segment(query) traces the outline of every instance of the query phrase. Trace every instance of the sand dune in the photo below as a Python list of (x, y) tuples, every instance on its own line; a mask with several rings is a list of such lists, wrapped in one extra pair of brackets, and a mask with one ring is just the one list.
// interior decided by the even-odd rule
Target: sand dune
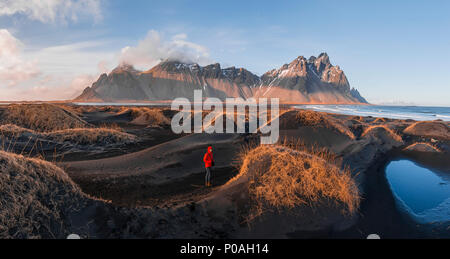
[(83, 121), (77, 114), (69, 110), (53, 104), (12, 104), (0, 109), (0, 124), (14, 124), (26, 128), (42, 132), (74, 128), (83, 128), (91, 126), (87, 122)]
[(419, 136), (423, 136), (439, 138), (443, 139), (450, 140), (450, 127), (444, 123), (443, 122), (431, 121), (424, 121), (422, 122), (417, 122), (411, 125), (404, 130), (404, 133), (407, 134)]
[(0, 151), (0, 199), (2, 206), (0, 213), (0, 238), (65, 238), (70, 233), (70, 224), (68, 216), (87, 205), (88, 198), (63, 170), (48, 162), (36, 159), (30, 159), (22, 156)]
[(223, 166), (228, 166), (233, 159), (233, 154), (238, 150), (238, 146), (232, 144), (239, 138), (239, 134), (193, 134), (161, 144), (138, 152), (115, 157), (98, 160), (63, 163), (61, 164), (71, 176), (76, 177), (82, 175), (86, 176), (101, 175), (111, 177), (116, 177), (134, 175), (151, 175), (154, 179), (154, 183), (161, 183), (178, 178), (181, 178), (193, 173), (204, 172), (204, 166), (202, 162), (203, 154), (205, 153), (207, 146), (211, 145), (223, 155), (216, 157), (216, 163), (218, 167)]
[(442, 151), (432, 145), (428, 143), (415, 143), (406, 147), (404, 150), (409, 151), (429, 152), (440, 152)]

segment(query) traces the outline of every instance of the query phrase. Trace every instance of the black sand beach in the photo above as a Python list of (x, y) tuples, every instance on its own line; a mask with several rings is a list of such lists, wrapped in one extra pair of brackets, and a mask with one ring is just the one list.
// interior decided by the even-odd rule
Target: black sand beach
[[(384, 174), (385, 167), (391, 160), (406, 157), (431, 168), (435, 167), (450, 173), (450, 163), (447, 158), (450, 151), (449, 123), (438, 121), (420, 123), (410, 120), (400, 120), (321, 113), (287, 108), (280, 113), (280, 139), (286, 143), (297, 142), (305, 149), (326, 149), (342, 162), (342, 168), (348, 167), (362, 197), (358, 211), (350, 216), (339, 215), (341, 204), (331, 205), (327, 202), (318, 201), (315, 205), (294, 207), (293, 214), (284, 209), (271, 211), (257, 219), (249, 225), (242, 220), (252, 203), (247, 204), (246, 181), (238, 185), (227, 183), (234, 177), (239, 177), (239, 156), (249, 143), (257, 146), (259, 137), (251, 134), (191, 134), (177, 135), (172, 132), (168, 122), (175, 113), (163, 107), (142, 108), (138, 107), (78, 106), (67, 104), (47, 104), (33, 107), (37, 110), (45, 109), (68, 114), (67, 123), (63, 125), (53, 125), (54, 129), (69, 134), (75, 134), (71, 128), (108, 129), (108, 137), (96, 135), (82, 141), (68, 137), (55, 137), (55, 131), (47, 127), (43, 130), (33, 126), (21, 125), (15, 128), (5, 126), (14, 123), (6, 105), (0, 108), (2, 148), (6, 151), (5, 155), (14, 153), (43, 159), (54, 163), (63, 170), (78, 187), (84, 201), (78, 210), (65, 213), (66, 228), (60, 229), (58, 237), (63, 239), (65, 233), (76, 231), (83, 236), (93, 238), (246, 238), (363, 238), (375, 232), (384, 238), (449, 238), (448, 225), (420, 225), (399, 209)], [(216, 164), (213, 173), (213, 186), (209, 188), (204, 187), (204, 170), (202, 158), (207, 146), (211, 145), (214, 149)], [(273, 228), (279, 221), (296, 222), (292, 225)], [(439, 152), (429, 152), (422, 150), (425, 144), (435, 148)], [(34, 234), (46, 238), (46, 231), (42, 229)], [(7, 230), (0, 234), (4, 237), (15, 237)], [(83, 124), (71, 126), (71, 122)], [(236, 197), (240, 192), (244, 197)]]

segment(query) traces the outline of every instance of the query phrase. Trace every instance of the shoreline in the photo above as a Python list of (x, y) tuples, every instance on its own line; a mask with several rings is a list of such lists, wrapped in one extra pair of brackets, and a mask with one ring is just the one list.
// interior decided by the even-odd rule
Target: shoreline
[[(413, 106), (409, 105), (405, 106), (395, 105), (382, 105), (358, 103), (352, 104), (334, 104), (312, 103), (280, 103), (279, 106), (282, 109), (286, 109), (290, 108), (295, 109), (301, 109), (312, 110), (318, 112), (333, 113), (339, 115), (362, 116), (379, 118), (400, 119), (409, 119), (419, 121), (423, 121), (442, 120), (446, 122), (450, 122), (450, 107), (440, 106)], [(31, 101), (23, 102), (19, 101), (7, 102), (0, 102), (0, 106), (19, 104), (44, 104), (46, 103), (59, 105), (80, 106), (100, 107), (105, 106), (111, 106), (118, 107), (122, 106), (127, 107), (144, 107), (163, 108), (172, 106), (170, 101), (147, 101), (137, 102), (133, 101), (113, 102), (76, 102), (69, 100), (63, 100), (61, 101)], [(270, 107), (270, 102), (267, 106)], [(238, 101), (235, 105), (239, 104)]]

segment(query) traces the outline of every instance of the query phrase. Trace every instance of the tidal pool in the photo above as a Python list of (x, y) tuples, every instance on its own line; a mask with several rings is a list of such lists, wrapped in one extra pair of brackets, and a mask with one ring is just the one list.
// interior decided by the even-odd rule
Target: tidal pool
[(437, 172), (420, 166), (409, 160), (391, 161), (386, 168), (386, 177), (400, 207), (408, 212), (413, 218), (422, 223), (439, 222), (445, 222), (450, 221), (450, 172)]

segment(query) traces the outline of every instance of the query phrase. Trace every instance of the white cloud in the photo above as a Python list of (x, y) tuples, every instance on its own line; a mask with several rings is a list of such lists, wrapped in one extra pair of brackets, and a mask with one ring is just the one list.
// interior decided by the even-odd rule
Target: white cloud
[(90, 86), (97, 80), (99, 75), (83, 74), (85, 75), (80, 75), (72, 79), (70, 83), (69, 88), (67, 92), (67, 98), (71, 99), (79, 95), (86, 87)]
[(208, 64), (212, 62), (209, 54), (209, 50), (205, 47), (187, 40), (187, 34), (178, 34), (168, 41), (163, 39), (159, 32), (152, 30), (150, 30), (145, 38), (138, 42), (137, 46), (132, 47), (128, 46), (122, 49), (119, 59), (120, 63), (127, 63), (143, 69), (148, 69), (159, 63), (162, 60), (168, 59), (171, 60), (175, 60), (187, 63), (198, 63), (202, 65)]
[[(177, 60), (188, 63), (197, 63), (204, 65), (212, 63), (208, 49), (198, 44), (188, 41), (187, 34), (177, 34), (165, 41), (157, 31), (150, 31), (145, 38), (134, 46), (124, 48), (120, 51), (104, 47), (117, 43), (113, 41), (92, 41), (76, 42), (65, 45), (48, 46), (40, 49), (28, 48), (15, 38), (6, 30), (0, 30), (0, 100), (40, 100), (44, 101), (51, 100), (64, 100), (71, 99), (79, 95), (85, 87), (90, 86), (97, 80), (101, 73), (108, 73), (121, 62), (126, 62), (134, 65), (138, 68), (149, 69), (164, 59)], [(14, 87), (3, 87), (8, 85), (17, 85)]]
[(27, 80), (37, 76), (39, 73), (37, 66), (37, 61), (24, 61), (22, 54), (22, 43), (13, 36), (8, 30), (4, 29), (0, 29), (0, 80), (7, 83), (5, 85), (12, 86), (17, 85), (19, 82)]
[(23, 87), (2, 89), (2, 94), (0, 97), (0, 101), (39, 101), (62, 100), (70, 100), (81, 94), (81, 93), (86, 87), (91, 85), (98, 77), (98, 75), (84, 74), (74, 76), (48, 75), (34, 81), (33, 83)]
[(179, 34), (177, 34), (172, 37), (173, 40), (186, 40), (188, 38), (187, 34), (183, 33)]
[(74, 22), (78, 21), (82, 17), (91, 17), (96, 21), (100, 20), (102, 17), (100, 6), (101, 4), (101, 0), (0, 0), (0, 16), (10, 16), (18, 14), (27, 16), (30, 20), (36, 20), (44, 23), (65, 22), (71, 21)]
[(102, 60), (98, 63), (97, 68), (99, 72), (99, 73), (104, 74), (102, 73), (107, 73), (111, 70), (110, 68), (110, 64), (109, 62), (105, 60)]
[(109, 51), (103, 49), (102, 46), (109, 43), (105, 41), (87, 41), (83, 42), (79, 42), (65, 45), (52, 46), (41, 49), (31, 51), (26, 53), (26, 56), (30, 59), (38, 59), (40, 68), (48, 74), (61, 74), (66, 75), (75, 73), (79, 74), (96, 73), (98, 67), (97, 65), (99, 61), (107, 59), (114, 59), (116, 52), (115, 50)]
[(54, 100), (71, 99), (80, 94), (85, 87), (89, 86), (98, 78), (100, 74), (111, 70), (110, 62), (114, 62), (116, 55), (115, 51), (110, 52), (99, 50), (105, 42), (80, 42), (67, 45), (61, 45), (49, 47), (42, 49), (32, 50), (28, 49), (6, 29), (0, 29), (0, 100)]

